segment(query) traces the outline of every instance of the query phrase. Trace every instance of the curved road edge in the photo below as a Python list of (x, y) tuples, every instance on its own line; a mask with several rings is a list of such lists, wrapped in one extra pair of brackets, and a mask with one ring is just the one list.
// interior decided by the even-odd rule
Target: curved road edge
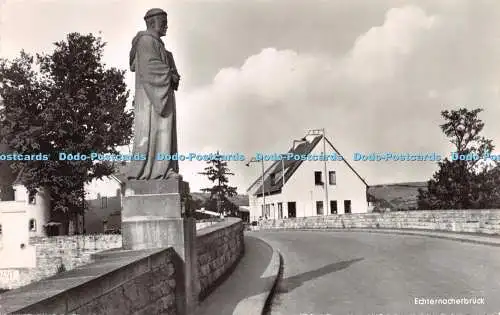
[(265, 279), (263, 286), (259, 289), (260, 293), (246, 298), (238, 303), (231, 315), (237, 315), (260, 314), (265, 315), (269, 314), (275, 294), (277, 290), (280, 279), (283, 273), (283, 258), (279, 250), (268, 242), (267, 240), (252, 233), (250, 233), (251, 237), (262, 242), (271, 249), (272, 253), (268, 264), (263, 273), (259, 275), (261, 279)]
[(362, 232), (371, 233), (394, 234), (406, 235), (421, 236), (444, 239), (468, 243), (471, 243), (484, 245), (500, 247), (500, 235), (488, 235), (468, 233), (460, 233), (445, 231), (416, 230), (412, 229), (384, 229), (356, 228), (338, 229), (330, 228), (322, 229), (324, 228), (310, 229), (306, 228), (296, 229), (260, 229), (260, 231), (270, 232), (289, 231), (307, 231), (330, 232)]
[(259, 314), (265, 315), (269, 314), (278, 286), (283, 274), (283, 264), (284, 260), (279, 250), (263, 238), (259, 237), (258, 235), (252, 234), (252, 236), (264, 242), (271, 248), (273, 252), (272, 257), (267, 268), (262, 276), (270, 279), (270, 283), (271, 285), (268, 290), (257, 296), (255, 298), (252, 302), (260, 308)]
[(274, 282), (272, 287), (268, 294), (267, 298), (265, 302), (264, 307), (261, 314), (265, 315), (269, 314), (271, 309), (274, 298), (279, 285), (280, 281), (282, 281), (284, 265), (284, 261), (283, 257), (279, 251), (273, 248), (273, 255), (274, 257), (274, 252), (277, 252), (278, 256), (278, 271), (273, 282)]

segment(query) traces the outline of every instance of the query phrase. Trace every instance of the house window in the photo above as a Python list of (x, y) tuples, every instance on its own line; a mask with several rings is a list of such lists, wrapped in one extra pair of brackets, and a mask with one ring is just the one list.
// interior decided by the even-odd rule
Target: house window
[(28, 203), (30, 204), (34, 204), (32, 205), (36, 204), (36, 201), (35, 194), (29, 194), (28, 197)]
[(351, 213), (351, 200), (344, 200), (344, 213)]
[(273, 186), (276, 184), (275, 181), (276, 176), (275, 176), (276, 174), (275, 173), (271, 173), (270, 176), (270, 185)]
[(324, 210), (323, 201), (316, 201), (316, 205), (317, 215), (322, 215), (324, 214)]
[(278, 204), (278, 219), (282, 219), (283, 217), (283, 207), (282, 207), (283, 205), (280, 201)]
[(336, 172), (334, 171), (329, 171), (329, 185), (336, 185)]
[(32, 232), (36, 232), (36, 220), (34, 219), (30, 219), (29, 222), (29, 231)]
[(337, 201), (335, 200), (331, 200), (330, 203), (331, 214), (337, 214), (338, 210)]
[(101, 208), (107, 208), (108, 204), (107, 206), (107, 197), (102, 197), (101, 200)]
[(0, 223), (0, 236), (2, 233), (2, 225)]
[(265, 216), (265, 210), (264, 205), (261, 205), (261, 217), (264, 218)]
[(315, 185), (323, 185), (322, 178), (322, 172), (320, 171), (315, 171), (314, 173), (315, 181)]
[(288, 211), (288, 217), (291, 218), (295, 218), (296, 216), (296, 202), (289, 202), (287, 203)]

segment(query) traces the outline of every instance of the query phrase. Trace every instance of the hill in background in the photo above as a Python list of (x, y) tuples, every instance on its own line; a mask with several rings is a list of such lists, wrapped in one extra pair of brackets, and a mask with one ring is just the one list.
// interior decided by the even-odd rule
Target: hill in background
[(418, 208), (417, 204), (418, 196), (418, 189), (427, 190), (427, 182), (408, 182), (404, 183), (400, 183), (377, 185), (369, 186), (368, 193), (381, 203), (383, 207), (389, 207), (393, 210), (413, 210)]
[[(229, 200), (237, 206), (249, 206), (249, 199), (248, 195), (237, 195), (233, 197), (228, 198), (230, 199)], [(190, 194), (195, 201), (199, 201), (202, 203), (209, 199), (210, 195), (209, 193), (195, 192), (191, 192)]]
[[(381, 207), (386, 208), (391, 208), (391, 210), (408, 210), (417, 209), (418, 189), (427, 189), (427, 182), (406, 182), (402, 183), (385, 184), (369, 186), (368, 193), (375, 198)], [(248, 195), (238, 195), (229, 199), (236, 205), (239, 206), (249, 206), (249, 199)], [(191, 192), (193, 199), (202, 203), (206, 201), (210, 197), (210, 193), (195, 192)]]

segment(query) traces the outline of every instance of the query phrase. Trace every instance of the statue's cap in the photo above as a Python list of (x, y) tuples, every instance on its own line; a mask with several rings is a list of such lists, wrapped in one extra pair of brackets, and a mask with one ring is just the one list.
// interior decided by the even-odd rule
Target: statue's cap
[(159, 8), (154, 8), (147, 11), (144, 17), (144, 20), (148, 19), (155, 16), (159, 16), (162, 15), (167, 16), (167, 13), (163, 10)]

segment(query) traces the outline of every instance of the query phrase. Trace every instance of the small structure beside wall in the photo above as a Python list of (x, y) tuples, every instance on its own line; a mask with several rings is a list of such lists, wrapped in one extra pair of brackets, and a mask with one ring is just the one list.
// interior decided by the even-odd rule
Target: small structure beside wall
[(0, 201), (0, 269), (16, 267), (19, 268), (32, 268), (36, 266), (36, 249), (28, 243), (31, 237), (43, 237), (47, 235), (47, 223), (49, 223), (49, 211), (50, 205), (44, 195), (43, 189), (34, 198), (29, 198), (27, 191), (16, 191), (17, 200), (13, 201)]

